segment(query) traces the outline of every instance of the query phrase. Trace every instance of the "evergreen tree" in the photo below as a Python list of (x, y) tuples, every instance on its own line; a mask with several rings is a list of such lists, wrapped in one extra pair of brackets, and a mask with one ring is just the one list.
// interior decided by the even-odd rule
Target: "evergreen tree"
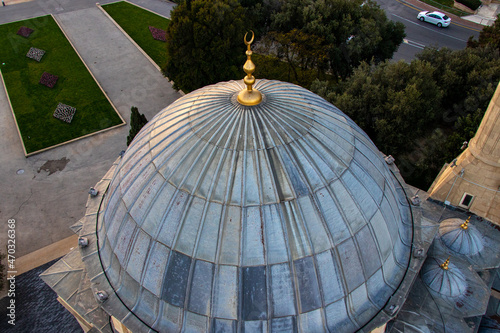
[(129, 134), (127, 137), (127, 146), (129, 146), (131, 142), (132, 142), (134, 138), (139, 132), (144, 125), (148, 122), (144, 114), (140, 114), (137, 107), (133, 106), (132, 108), (131, 106), (130, 129)]
[(237, 0), (217, 0), (211, 1), (193, 0), (184, 2), (176, 6), (171, 16), (171, 21), (167, 29), (167, 59), (164, 73), (169, 79), (174, 81), (174, 88), (189, 92), (204, 86), (222, 81), (243, 78), (244, 74), (242, 69), (245, 59), (245, 47), (243, 39), (245, 33), (243, 17), (246, 12)]
[(467, 47), (474, 48), (483, 47), (487, 45), (500, 50), (500, 13), (496, 18), (494, 25), (490, 26), (485, 26), (482, 30), (479, 35), (479, 39), (475, 40), (471, 35), (467, 43)]
[(490, 45), (483, 47), (456, 50), (428, 48), (422, 52), (409, 64), (402, 61), (395, 63), (386, 61), (376, 65), (369, 65), (364, 63), (355, 70), (351, 77), (333, 89), (325, 82), (316, 81), (311, 89), (335, 104), (365, 130), (381, 151), (394, 155), (406, 182), (423, 189), (429, 186), (445, 162), (449, 162), (459, 154), (463, 141), (469, 141), (474, 135), (500, 79), (500, 52)]
[(405, 37), (404, 26), (401, 22), (396, 23), (388, 20), (384, 12), (374, 1), (368, 0), (281, 0), (281, 9), (273, 17), (271, 30), (284, 33), (288, 33), (295, 29), (304, 34), (322, 39), (321, 47), (328, 53), (328, 71), (345, 79), (362, 61), (369, 61), (373, 59), (377, 62), (390, 59)]

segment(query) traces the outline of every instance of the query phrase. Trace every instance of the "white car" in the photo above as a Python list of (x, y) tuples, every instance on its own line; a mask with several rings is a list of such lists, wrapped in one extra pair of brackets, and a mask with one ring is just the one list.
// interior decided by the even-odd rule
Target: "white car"
[(434, 11), (435, 12), (423, 11), (417, 15), (417, 19), (418, 19), (423, 22), (428, 22), (436, 25), (439, 27), (447, 27), (451, 24), (451, 19), (445, 14), (440, 12)]

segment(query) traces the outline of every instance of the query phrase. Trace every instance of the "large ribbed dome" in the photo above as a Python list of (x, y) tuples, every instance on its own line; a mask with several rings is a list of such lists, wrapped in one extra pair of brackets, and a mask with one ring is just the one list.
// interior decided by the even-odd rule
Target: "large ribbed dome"
[(119, 297), (138, 318), (137, 324), (151, 327), (161, 332), (184, 330), (302, 332), (353, 331), (366, 325), (381, 310), (403, 280), (409, 259), (411, 242), (411, 216), (405, 196), (377, 149), (362, 130), (335, 107), (316, 95), (298, 86), (276, 81), (259, 80), (255, 86), (263, 95), (263, 102), (256, 106), (241, 106), (235, 97), (244, 87), (243, 82), (226, 82), (200, 89), (181, 98), (153, 118), (137, 136), (126, 152), (117, 168), (102, 205), (98, 223), (99, 251), (106, 276)]

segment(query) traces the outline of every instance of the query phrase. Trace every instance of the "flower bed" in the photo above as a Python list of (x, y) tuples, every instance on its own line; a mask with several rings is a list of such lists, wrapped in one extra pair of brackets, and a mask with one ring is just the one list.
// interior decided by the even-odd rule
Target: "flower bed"
[(31, 47), (27, 54), (26, 55), (27, 57), (35, 60), (39, 62), (40, 62), (42, 58), (45, 53), (45, 51), (43, 50), (32, 47)]
[(64, 121), (68, 123), (71, 123), (73, 117), (76, 111), (76, 108), (66, 105), (62, 103), (59, 103), (53, 115), (56, 118)]
[(161, 29), (150, 26), (149, 25), (149, 29), (154, 39), (157, 40), (161, 41), (166, 42), (166, 31), (165, 31)]
[(44, 85), (50, 88), (53, 88), (57, 82), (58, 78), (58, 76), (51, 74), (47, 72), (44, 72), (41, 77), (39, 83)]
[(21, 26), (17, 32), (17, 34), (26, 38), (28, 38), (34, 30), (24, 26)]

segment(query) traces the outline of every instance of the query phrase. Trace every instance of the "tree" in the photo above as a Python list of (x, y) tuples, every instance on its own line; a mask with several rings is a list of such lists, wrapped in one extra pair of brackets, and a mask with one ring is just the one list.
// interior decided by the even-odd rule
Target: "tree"
[(189, 92), (204, 86), (222, 81), (242, 78), (244, 74), (241, 69), (245, 58), (245, 46), (243, 42), (244, 30), (244, 24), (243, 20), (245, 12), (237, 0), (216, 0), (212, 1), (195, 0), (182, 3), (175, 7), (171, 15), (171, 21), (167, 29), (167, 52), (164, 73), (169, 79), (174, 81), (174, 88)]
[(272, 46), (276, 46), (276, 54), (278, 59), (288, 64), (288, 82), (296, 82), (301, 85), (305, 85), (312, 80), (308, 75), (307, 69), (316, 70), (316, 77), (320, 79), (321, 73), (321, 69), (325, 69), (326, 62), (328, 58), (327, 51), (322, 45), (324, 39), (316, 36), (307, 34), (295, 29), (286, 33), (273, 31), (269, 33), (263, 38), (262, 43), (266, 49), (270, 49)]
[(127, 145), (128, 147), (135, 137), (146, 123), (148, 122), (144, 114), (140, 114), (137, 107), (133, 106), (131, 108), (130, 129), (129, 134), (127, 137)]
[[(440, 104), (442, 92), (432, 79), (433, 69), (429, 64), (421, 61), (415, 61), (409, 64), (402, 61), (395, 63), (387, 61), (375, 66), (363, 63), (354, 71), (353, 75), (344, 82), (342, 88), (342, 93), (329, 93), (326, 97), (342, 110), (367, 132), (379, 149), (387, 153), (396, 154), (408, 151), (412, 144), (413, 140), (424, 134), (428, 126), (435, 121), (435, 114)], [(319, 85), (312, 88), (317, 90)]]
[(500, 79), (500, 50), (488, 45), (486, 47), (470, 48), (453, 51), (445, 48), (439, 49), (431, 48), (427, 48), (416, 56), (418, 59), (430, 63), (435, 70), (433, 73), (433, 79), (443, 90), (443, 96), (441, 108), (441, 114), (438, 115), (442, 127), (453, 127), (458, 118), (463, 117), (474, 113), (479, 109), (485, 111)]
[(472, 48), (484, 47), (488, 45), (499, 50), (500, 50), (500, 14), (496, 18), (494, 25), (490, 26), (485, 26), (482, 30), (479, 35), (479, 39), (475, 40), (471, 35), (467, 43), (467, 47)]
[(463, 142), (471, 139), (475, 133), (500, 79), (500, 55), (498, 50), (488, 45), (486, 47), (470, 48), (454, 51), (443, 49), (428, 48), (422, 52), (409, 64), (402, 62), (395, 63), (385, 62), (375, 65), (362, 64), (350, 78), (334, 89), (329, 86), (327, 82), (315, 82), (312, 89), (326, 98), (346, 113), (367, 132), (380, 150), (395, 156), (402, 173), (407, 182), (420, 188), (425, 188), (429, 186), (445, 162), (449, 162), (459, 154)]
[(240, 3), (245, 10), (245, 17), (250, 18), (250, 22), (246, 22), (247, 24), (251, 24), (251, 27), (246, 27), (251, 29), (255, 32), (256, 36), (264, 36), (269, 30), (271, 23), (272, 19), (272, 15), (279, 11), (280, 5), (280, 0), (239, 0)]
[(328, 69), (337, 76), (345, 78), (363, 61), (369, 62), (373, 59), (378, 62), (391, 58), (405, 36), (403, 23), (395, 23), (387, 19), (384, 11), (374, 2), (370, 0), (323, 0), (319, 1), (311, 0), (281, 0), (281, 11), (273, 15), (271, 30), (287, 33), (297, 28), (301, 33), (323, 39), (322, 46), (328, 53)]

